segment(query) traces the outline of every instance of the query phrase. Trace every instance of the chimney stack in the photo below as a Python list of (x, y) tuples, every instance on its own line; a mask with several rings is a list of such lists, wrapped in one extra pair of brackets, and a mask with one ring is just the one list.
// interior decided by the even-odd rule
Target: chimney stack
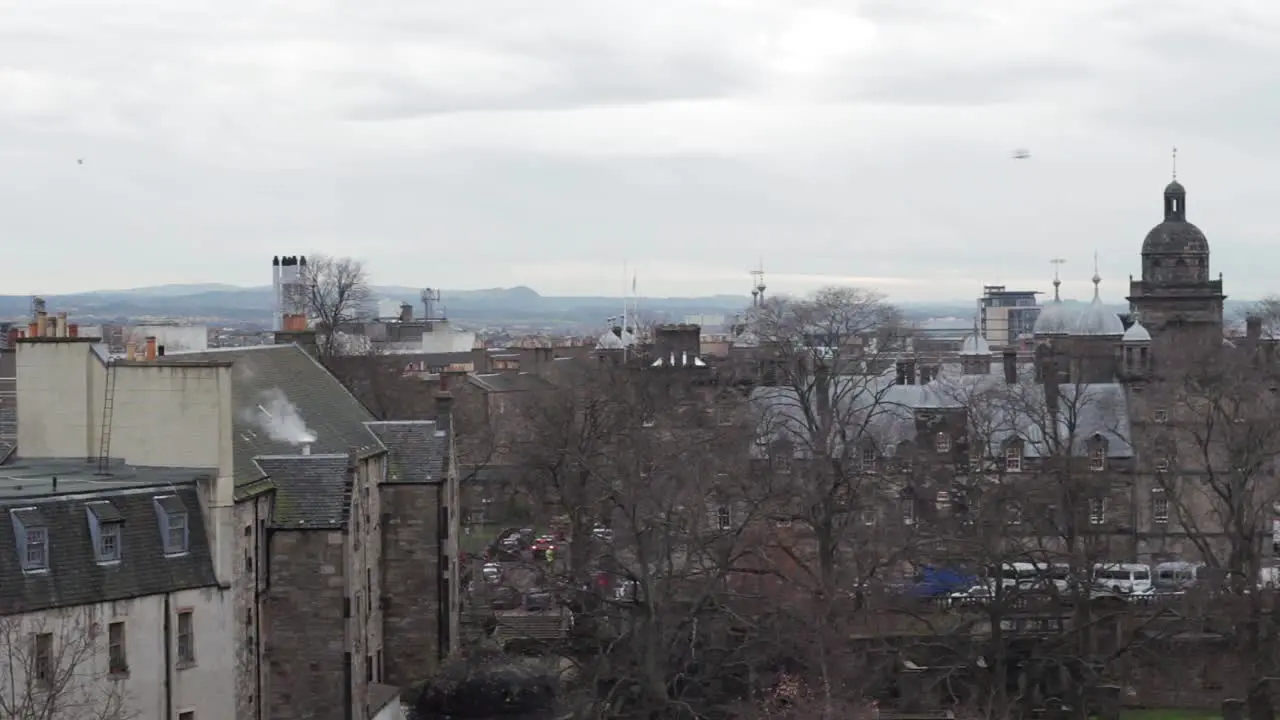
[(145, 341), (145, 361), (155, 361), (157, 358), (157, 338), (154, 336), (146, 336)]
[(79, 328), (78, 324), (72, 323), (68, 325), (67, 332), (68, 337), (79, 337)]
[(1246, 317), (1246, 340), (1256, 341), (1261, 339), (1263, 320), (1261, 316), (1251, 314)]
[(1011, 385), (1017, 383), (1017, 357), (1016, 350), (1012, 349), (1006, 349), (1003, 353), (1003, 367), (1005, 382)]

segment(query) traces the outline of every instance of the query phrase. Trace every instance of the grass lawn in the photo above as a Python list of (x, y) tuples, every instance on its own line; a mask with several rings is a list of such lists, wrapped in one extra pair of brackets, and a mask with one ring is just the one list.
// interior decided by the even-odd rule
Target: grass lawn
[(464, 526), (463, 533), (459, 540), (460, 551), (476, 554), (483, 554), (493, 542), (501, 531), (506, 527), (493, 523)]

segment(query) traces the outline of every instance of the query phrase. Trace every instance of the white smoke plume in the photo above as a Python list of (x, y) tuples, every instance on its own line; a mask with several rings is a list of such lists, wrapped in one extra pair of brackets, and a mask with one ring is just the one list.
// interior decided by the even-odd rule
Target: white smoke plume
[(260, 394), (258, 403), (255, 407), (245, 408), (241, 411), (243, 419), (256, 425), (266, 432), (272, 440), (298, 445), (316, 441), (316, 435), (311, 431), (293, 403), (289, 401), (285, 393), (277, 388), (272, 388)]

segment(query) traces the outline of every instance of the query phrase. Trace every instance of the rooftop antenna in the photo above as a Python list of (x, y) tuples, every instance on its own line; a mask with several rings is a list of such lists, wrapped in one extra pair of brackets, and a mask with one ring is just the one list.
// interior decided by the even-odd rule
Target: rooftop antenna
[(1049, 261), (1054, 267), (1054, 278), (1053, 282), (1054, 292), (1054, 302), (1060, 302), (1060, 295), (1059, 290), (1061, 283), (1059, 271), (1060, 267), (1067, 262), (1065, 258), (1054, 258)]
[(761, 257), (759, 262), (758, 269), (750, 271), (753, 279), (753, 287), (752, 292), (754, 304), (762, 305), (764, 304), (766, 285), (764, 279), (763, 261)]
[(1096, 250), (1094, 252), (1094, 273), (1092, 279), (1095, 289), (1094, 298), (1096, 301), (1099, 297), (1099, 287), (1101, 280), (1099, 272), (1098, 254)]
[(1175, 183), (1177, 180), (1177, 149), (1175, 145), (1172, 150), (1172, 179)]

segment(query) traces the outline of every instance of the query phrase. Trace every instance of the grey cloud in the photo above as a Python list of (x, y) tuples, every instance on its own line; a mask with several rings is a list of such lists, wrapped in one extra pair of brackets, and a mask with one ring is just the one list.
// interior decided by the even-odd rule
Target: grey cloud
[(556, 72), (557, 81), (552, 87), (526, 88), (488, 97), (480, 97), (434, 90), (396, 73), (359, 73), (340, 76), (337, 81), (364, 89), (373, 98), (357, 103), (346, 111), (348, 119), (372, 121), (400, 120), (429, 115), (466, 112), (533, 111), (563, 110), (594, 106), (641, 104), (663, 101), (728, 97), (752, 87), (753, 77), (749, 67), (708, 54), (682, 54), (656, 59), (650, 62), (627, 58), (597, 46), (565, 47), (554, 56), (546, 59)]
[(963, 61), (947, 67), (928, 67), (882, 70), (849, 79), (844, 90), (848, 95), (864, 99), (903, 105), (975, 106), (1014, 101), (1042, 95), (1060, 83), (1085, 81), (1094, 75), (1088, 68), (1070, 61), (1045, 59), (1012, 65), (992, 62), (967, 67)]

